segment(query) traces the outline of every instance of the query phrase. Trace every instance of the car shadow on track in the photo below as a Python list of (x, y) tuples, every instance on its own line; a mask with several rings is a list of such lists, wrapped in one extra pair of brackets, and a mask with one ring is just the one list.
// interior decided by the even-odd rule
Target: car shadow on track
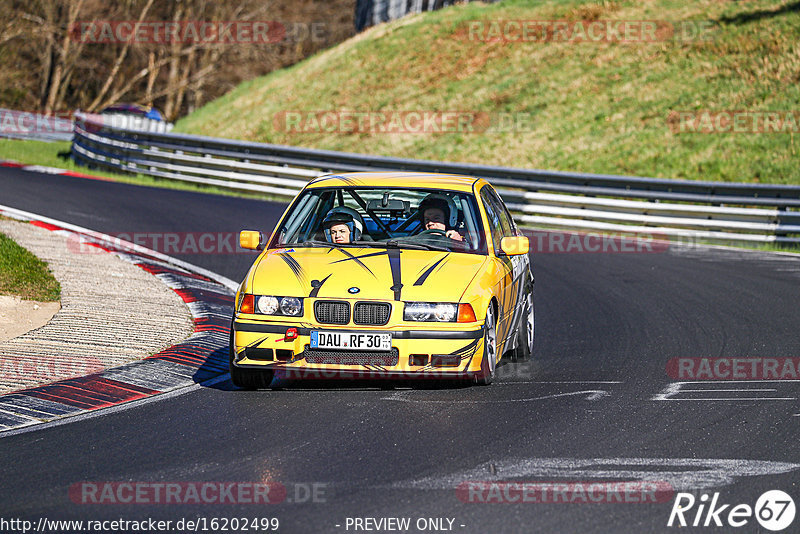
[[(454, 390), (474, 387), (475, 383), (470, 379), (444, 379), (436, 377), (421, 379), (393, 378), (364, 378), (344, 375), (339, 377), (323, 376), (305, 376), (301, 378), (281, 375), (279, 370), (268, 389), (275, 391), (346, 390)], [(212, 351), (193, 376), (194, 382), (208, 388), (223, 391), (245, 391), (232, 384), (231, 379), (213, 380), (228, 373), (229, 348), (225, 346)], [(498, 362), (496, 379), (501, 381), (505, 378), (514, 378), (519, 374), (529, 376), (531, 370), (524, 364), (515, 364), (505, 360)], [(525, 372), (519, 373), (524, 368)]]
[(458, 381), (454, 380), (415, 380), (381, 379), (353, 379), (349, 378), (331, 379), (315, 379), (311, 380), (285, 379), (275, 378), (270, 386), (272, 391), (290, 391), (295, 390), (299, 391), (320, 390), (409, 390), (426, 390), (459, 389), (470, 387), (472, 383), (465, 380)]

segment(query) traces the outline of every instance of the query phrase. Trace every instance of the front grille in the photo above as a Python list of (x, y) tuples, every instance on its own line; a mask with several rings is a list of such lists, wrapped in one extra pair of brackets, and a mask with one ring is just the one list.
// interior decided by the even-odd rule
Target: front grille
[(348, 302), (338, 301), (316, 301), (314, 307), (315, 317), (318, 323), (345, 325), (349, 323), (350, 319), (350, 308)]
[(394, 348), (390, 351), (373, 352), (363, 351), (322, 350), (307, 348), (303, 354), (307, 363), (318, 364), (359, 365), (370, 365), (393, 366), (397, 365), (399, 360), (399, 353), (398, 349)]
[(385, 325), (389, 319), (391, 307), (389, 303), (360, 302), (355, 304), (353, 314), (353, 323), (361, 325)]

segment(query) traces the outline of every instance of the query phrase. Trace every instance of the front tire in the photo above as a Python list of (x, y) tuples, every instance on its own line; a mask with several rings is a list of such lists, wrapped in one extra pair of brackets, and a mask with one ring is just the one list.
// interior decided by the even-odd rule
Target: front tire
[(234, 365), (235, 354), (234, 333), (233, 325), (231, 325), (229, 347), (229, 368), (232, 382), (236, 386), (243, 389), (251, 390), (268, 388), (274, 376), (274, 372), (272, 371), (253, 369), (242, 369)]
[(495, 375), (497, 356), (496, 329), (496, 321), (494, 317), (494, 309), (491, 303), (487, 310), (484, 326), (484, 353), (481, 362), (481, 368), (475, 379), (475, 383), (479, 385), (488, 385), (492, 383)]

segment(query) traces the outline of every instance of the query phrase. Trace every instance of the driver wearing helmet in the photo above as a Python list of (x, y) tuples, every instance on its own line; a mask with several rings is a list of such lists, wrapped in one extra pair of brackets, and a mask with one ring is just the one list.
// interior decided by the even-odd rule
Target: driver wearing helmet
[(322, 223), (326, 240), (332, 243), (345, 244), (360, 240), (363, 230), (363, 224), (361, 216), (353, 209), (346, 207), (338, 207), (330, 210), (326, 216)]
[(434, 193), (429, 195), (423, 199), (419, 206), (419, 211), (422, 215), (422, 225), (425, 230), (439, 230), (445, 233), (446, 236), (454, 240), (463, 241), (463, 237), (454, 229), (457, 223), (457, 212), (454, 203), (452, 199), (444, 195)]

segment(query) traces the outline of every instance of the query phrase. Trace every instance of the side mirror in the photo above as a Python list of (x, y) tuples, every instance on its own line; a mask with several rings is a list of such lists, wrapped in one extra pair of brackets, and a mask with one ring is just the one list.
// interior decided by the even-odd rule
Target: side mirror
[(260, 250), (263, 246), (262, 234), (258, 231), (246, 230), (240, 231), (239, 242), (241, 248), (253, 250)]
[(527, 254), (529, 251), (529, 241), (527, 237), (523, 236), (516, 236), (514, 237), (504, 237), (501, 241), (501, 250), (509, 256)]

